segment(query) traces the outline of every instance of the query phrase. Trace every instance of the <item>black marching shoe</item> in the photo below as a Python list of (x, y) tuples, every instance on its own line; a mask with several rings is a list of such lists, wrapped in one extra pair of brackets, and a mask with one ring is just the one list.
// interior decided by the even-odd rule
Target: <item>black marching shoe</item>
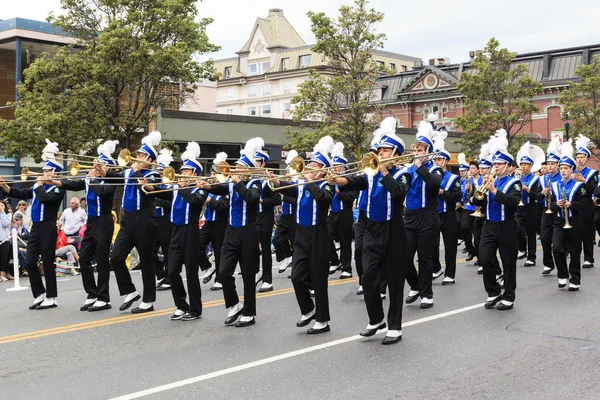
[(475, 266), (479, 266), (480, 264), (479, 260), (476, 260), (473, 265)]
[(365, 337), (370, 337), (376, 334), (377, 332), (378, 331), (386, 328), (387, 326), (385, 322), (382, 322), (382, 323), (375, 327), (376, 328), (370, 329), (368, 328), (360, 332), (359, 335)]
[(296, 324), (297, 327), (304, 327), (308, 325), (311, 321), (315, 319), (315, 313), (308, 318), (304, 319), (300, 319)]
[(195, 320), (201, 318), (201, 314), (186, 312), (181, 318), (182, 321), (190, 321)]
[(473, 260), (475, 256), (474, 255), (469, 253), (467, 257), (466, 256), (466, 261), (468, 262)]
[(498, 295), (497, 297), (490, 299), (488, 297), (488, 299), (485, 303), (484, 307), (487, 309), (491, 309), (495, 308), (497, 304), (501, 301), (501, 295)]
[(402, 339), (402, 335), (395, 337), (391, 337), (387, 336), (382, 339), (382, 344), (384, 345), (388, 345), (397, 343), (401, 341)]
[(243, 313), (243, 306), (238, 312), (231, 316), (226, 318), (225, 322), (225, 325), (233, 325)]
[(512, 302), (509, 303), (504, 301), (501, 301), (496, 308), (498, 310), (509, 310), (513, 308), (514, 306)]
[(466, 248), (462, 250), (462, 252), (463, 254), (468, 252), (468, 251)]
[(119, 309), (120, 311), (124, 311), (130, 308), (133, 304), (135, 302), (141, 299), (141, 296), (138, 294), (133, 298), (128, 301), (124, 302), (120, 307)]
[(148, 308), (140, 308), (139, 306), (133, 309), (132, 309), (131, 313), (134, 314), (140, 314), (154, 311), (154, 306), (152, 305)]
[(237, 327), (245, 327), (256, 324), (255, 323), (255, 319), (253, 316), (251, 319), (246, 321), (242, 320), (238, 321), (235, 325)]
[[(411, 304), (415, 302), (419, 297), (419, 293), (418, 291), (414, 291), (414, 292), (411, 290), (405, 300), (406, 304)], [(416, 294), (410, 294), (413, 293), (416, 292)]]
[(89, 308), (92, 307), (96, 300), (97, 299), (87, 299), (84, 304), (80, 307), (80, 311), (88, 311)]
[(111, 309), (112, 307), (110, 303), (109, 302), (105, 302), (104, 304), (95, 306), (95, 303), (89, 307), (87, 311), (89, 312), (93, 312)]
[(330, 330), (330, 327), (328, 323), (325, 327), (317, 329), (313, 328), (308, 329), (307, 334), (318, 334), (331, 331)]
[(551, 268), (551, 267), (544, 266), (544, 268), (542, 272), (542, 275), (549, 275), (554, 269), (554, 267)]

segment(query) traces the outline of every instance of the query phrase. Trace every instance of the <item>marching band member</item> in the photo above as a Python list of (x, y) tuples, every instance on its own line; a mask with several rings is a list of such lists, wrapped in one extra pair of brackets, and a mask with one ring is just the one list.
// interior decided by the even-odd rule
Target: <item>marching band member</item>
[[(561, 150), (561, 158), (559, 164), (560, 181), (552, 182), (551, 186), (552, 196), (552, 207), (555, 212), (554, 226), (552, 243), (554, 259), (556, 264), (558, 277), (558, 288), (564, 288), (569, 283), (568, 291), (578, 291), (581, 283), (581, 260), (583, 225), (581, 219), (586, 206), (587, 191), (583, 182), (572, 179), (573, 174), (576, 164), (573, 158), (573, 147), (570, 140), (562, 143)], [(570, 261), (567, 269), (566, 253), (570, 253)]]
[[(268, 292), (273, 290), (272, 277), (272, 264), (271, 241), (274, 223), (274, 207), (281, 204), (281, 196), (268, 188), (268, 180), (261, 180), (261, 196), (256, 222), (259, 231), (262, 257), (262, 277), (256, 281), (262, 280), (262, 284), (258, 292)], [(269, 154), (262, 148), (256, 152), (255, 157), (258, 167), (266, 167), (269, 160)]]
[[(209, 184), (203, 180), (198, 181), (198, 186), (216, 195), (229, 195), (229, 224), (226, 229), (221, 252), (221, 262), (219, 276), (222, 286), (225, 303), (228, 312), (224, 325), (234, 325), (238, 327), (245, 327), (255, 324), (256, 306), (255, 276), (259, 269), (259, 240), (256, 218), (262, 188), (259, 180), (246, 178), (250, 174), (245, 171), (241, 175), (235, 174), (235, 168), (228, 182), (217, 184)], [(255, 158), (256, 152), (260, 150), (264, 143), (263, 138), (253, 138), (248, 140), (236, 163), (238, 168), (245, 169), (257, 168), (258, 164)], [(240, 303), (236, 288), (234, 274), (238, 261), (241, 268), (244, 290), (244, 305)]]
[[(18, 189), (7, 185), (4, 179), (0, 177), (0, 186), (9, 197), (20, 199), (32, 199), (31, 210), (31, 217), (33, 224), (27, 243), (26, 265), (34, 301), (29, 310), (42, 310), (57, 307), (57, 289), (55, 261), (55, 248), (58, 233), (56, 223), (58, 210), (65, 194), (65, 190), (52, 184), (50, 174), (61, 172), (63, 167), (55, 160), (55, 155), (58, 151), (57, 143), (46, 140), (47, 144), (43, 150), (42, 157), (46, 162), (42, 169), (45, 174), (37, 176), (36, 181), (31, 188)], [(43, 264), (46, 287), (45, 289), (37, 266), (40, 255)]]
[[(412, 177), (406, 199), (404, 218), (407, 237), (407, 271), (406, 280), (409, 284), (411, 289), (406, 299), (406, 304), (411, 304), (421, 297), (420, 308), (429, 308), (433, 306), (432, 276), (433, 272), (433, 255), (435, 251), (436, 236), (439, 236), (438, 195), (443, 175), (441, 168), (435, 166), (431, 160), (424, 161), (420, 158), (415, 158), (414, 163), (408, 170)], [(411, 151), (414, 156), (425, 156), (433, 150), (432, 135), (433, 131), (430, 124), (423, 120), (419, 126), (415, 142), (411, 147)], [(419, 268), (418, 273), (413, 262), (415, 253), (418, 253)]]
[[(491, 156), (490, 156), (487, 142), (481, 146), (479, 157), (479, 160), (476, 165), (479, 170), (479, 179), (473, 183), (474, 187), (472, 188), (471, 193), (483, 184), (483, 177), (487, 175), (492, 167)], [(478, 218), (474, 218), (473, 229), (474, 247), (477, 255), (477, 259), (474, 263), (474, 265), (478, 266), (478, 274), (483, 274), (483, 268), (481, 265), (479, 257), (479, 247), (483, 225), (486, 219), (485, 216), (485, 210), (482, 206), (479, 211), (484, 215)], [(499, 270), (500, 268), (496, 258), (496, 263)]]
[[(222, 285), (219, 275), (221, 260), (221, 251), (227, 224), (229, 205), (229, 195), (217, 195), (209, 193), (205, 201), (204, 218), (205, 222), (200, 230), (200, 267), (204, 270), (203, 283), (208, 283), (215, 275), (215, 280), (210, 289), (214, 291), (222, 289)], [(228, 155), (224, 152), (218, 152), (211, 168), (211, 176), (217, 176), (217, 165), (222, 162), (226, 162)], [(210, 263), (206, 254), (206, 248), (211, 242), (215, 261), (214, 268)]]
[(458, 154), (459, 169), (467, 169), (468, 178), (466, 181), (464, 196), (464, 211), (462, 214), (460, 224), (460, 229), (464, 242), (467, 255), (466, 261), (471, 261), (477, 254), (477, 250), (473, 243), (473, 231), (475, 218), (471, 214), (475, 211), (476, 207), (470, 202), (471, 193), (473, 192), (474, 188), (481, 180), (478, 163), (471, 161), (468, 165), (466, 162), (466, 157), (464, 153)]
[(580, 134), (576, 140), (576, 151), (575, 155), (577, 163), (574, 179), (584, 184), (586, 192), (586, 197), (582, 200), (585, 202), (585, 206), (581, 212), (581, 219), (583, 227), (583, 247), (584, 259), (583, 268), (590, 268), (594, 266), (594, 259), (593, 252), (594, 248), (595, 228), (594, 220), (595, 216), (592, 198), (591, 197), (598, 185), (598, 171), (585, 166), (591, 155), (588, 146), (590, 139)]
[[(344, 190), (365, 190), (368, 197), (367, 205), (365, 209), (365, 229), (363, 243), (363, 269), (362, 282), (369, 321), (365, 330), (360, 332), (360, 336), (369, 337), (375, 335), (377, 331), (386, 328), (386, 321), (380, 294), (382, 279), (386, 278), (389, 289), (390, 302), (387, 318), (388, 331), (382, 343), (391, 344), (399, 342), (402, 338), (402, 309), (403, 294), (407, 265), (407, 241), (403, 218), (404, 201), (410, 187), (411, 175), (406, 169), (400, 169), (394, 164), (386, 165), (385, 160), (401, 155), (404, 150), (404, 142), (395, 133), (395, 120), (392, 129), (386, 129), (389, 123), (382, 123), (384, 134), (378, 145), (379, 161), (379, 169), (374, 176), (367, 175), (331, 178), (329, 184), (337, 184)], [(429, 173), (424, 166), (419, 174)]]
[[(109, 287), (110, 273), (109, 254), (114, 228), (114, 224), (111, 212), (116, 186), (112, 185), (103, 185), (104, 181), (98, 177), (97, 172), (93, 169), (88, 172), (87, 178), (76, 180), (52, 180), (53, 184), (66, 190), (77, 191), (85, 190), (85, 198), (87, 202), (87, 212), (88, 218), (84, 235), (81, 242), (80, 257), (81, 275), (84, 289), (87, 294), (87, 298), (80, 310), (85, 311), (98, 311), (111, 309)], [(114, 140), (103, 143), (97, 149), (98, 156), (96, 162), (106, 166), (115, 166), (116, 164), (112, 156), (119, 141)], [(91, 263), (95, 259), (98, 276), (97, 285), (94, 276), (93, 269)]]
[[(323, 171), (313, 171), (305, 174), (305, 180), (298, 179), (296, 183), (306, 183), (298, 186), (280, 189), (283, 194), (297, 197), (296, 212), (296, 220), (297, 224), (293, 258), (292, 275), (292, 281), (298, 304), (302, 315), (296, 326), (305, 327), (314, 319), (315, 323), (306, 333), (311, 334), (317, 334), (330, 331), (330, 318), (328, 297), (329, 239), (327, 223), (327, 214), (333, 195), (334, 189), (326, 182), (314, 182), (324, 175)], [(332, 167), (332, 162), (329, 154), (334, 146), (333, 140), (329, 135), (320, 139), (315, 148), (314, 153), (306, 167), (316, 169)], [(286, 182), (279, 180), (274, 180), (275, 187), (293, 185), (295, 182)], [(310, 292), (311, 286), (315, 294), (315, 303), (311, 300)]]
[[(455, 284), (458, 227), (455, 214), (456, 204), (461, 200), (462, 196), (460, 181), (459, 177), (447, 171), (447, 164), (451, 158), (450, 154), (445, 148), (444, 140), (447, 136), (447, 132), (443, 132), (434, 142), (434, 152), (439, 152), (440, 154), (434, 158), (435, 164), (443, 170), (443, 176), (438, 197), (438, 204), (440, 224), (440, 232), (443, 236), (446, 268), (445, 269), (445, 277), (441, 285)], [(439, 236), (438, 234), (437, 248), (434, 254), (434, 269), (433, 278), (435, 279), (441, 275), (442, 267), (439, 260)]]
[[(513, 308), (515, 298), (517, 249), (518, 244), (516, 223), (514, 219), (514, 214), (521, 197), (521, 185), (518, 180), (508, 175), (509, 167), (514, 162), (513, 158), (507, 151), (506, 131), (500, 130), (490, 141), (490, 153), (493, 153), (492, 160), (496, 178), (487, 177), (484, 183), (486, 192), (483, 200), (474, 199), (475, 205), (486, 206), (486, 220), (483, 226), (481, 236), (479, 254), (484, 273), (484, 286), (488, 296), (485, 306), (486, 309), (491, 309), (497, 306), (497, 310), (508, 310)], [(497, 266), (495, 262), (497, 250), (499, 252), (504, 272), (504, 294), (501, 293), (501, 286), (498, 280)]]
[(515, 216), (519, 238), (518, 257), (522, 258), (527, 257), (525, 264), (526, 267), (535, 266), (536, 262), (536, 200), (541, 192), (542, 188), (538, 176), (531, 172), (534, 161), (530, 153), (530, 143), (528, 140), (521, 148), (518, 155), (518, 162), (521, 169), (520, 179), (522, 187), (522, 200), (523, 206), (518, 207)]
[[(153, 260), (153, 244), (157, 234), (156, 210), (154, 196), (145, 194), (141, 189), (141, 185), (148, 185), (151, 190), (153, 185), (160, 183), (160, 175), (153, 170), (149, 164), (157, 159), (156, 146), (160, 143), (161, 133), (155, 130), (142, 139), (142, 145), (136, 152), (136, 160), (131, 165), (131, 169), (125, 169), (122, 174), (104, 170), (101, 165), (96, 165), (96, 171), (100, 177), (124, 178), (119, 182), (124, 184), (122, 206), (124, 213), (121, 220), (120, 229), (114, 242), (113, 249), (110, 260), (119, 289), (120, 295), (125, 297), (124, 301), (119, 310), (124, 311), (130, 308), (134, 302), (142, 298), (142, 303), (132, 310), (134, 314), (154, 311), (153, 303), (156, 298), (156, 285)], [(134, 246), (139, 254), (143, 285), (143, 296), (139, 295), (132, 281), (130, 273), (126, 265), (126, 259)], [(111, 182), (117, 183), (115, 179)]]
[[(352, 277), (352, 268), (351, 264), (352, 254), (352, 237), (353, 211), (352, 207), (356, 196), (354, 192), (341, 192), (337, 186), (330, 207), (330, 212), (328, 216), (328, 225), (330, 241), (331, 245), (329, 274), (333, 274), (341, 267), (340, 279), (347, 279)], [(343, 143), (337, 141), (331, 153), (332, 165), (336, 167), (332, 169), (332, 173), (337, 174), (342, 174), (348, 168), (344, 165), (348, 162), (344, 157), (343, 153), (344, 147)], [(334, 240), (336, 237), (340, 243), (340, 256), (338, 257)]]
[[(464, 198), (461, 198), (459, 205), (459, 207), (456, 211), (457, 226), (458, 232), (458, 246), (463, 245), (464, 241), (461, 230), (460, 229), (460, 225), (462, 218), (463, 213), (465, 212), (464, 207), (465, 203), (464, 202)], [(469, 181), (468, 173), (468, 169), (461, 169), (459, 163), (459, 175), (461, 188), (461, 192), (464, 194), (467, 193), (467, 184)], [(468, 252), (464, 248), (463, 253)]]
[[(175, 180), (170, 186), (174, 191), (156, 193), (155, 195), (171, 203), (170, 210), (168, 217), (172, 226), (172, 236), (169, 242), (168, 276), (176, 309), (170, 320), (192, 321), (200, 318), (202, 314), (201, 288), (198, 274), (199, 264), (199, 253), (196, 248), (200, 242), (199, 217), (207, 196), (206, 192), (196, 187), (189, 188), (192, 183), (191, 178), (202, 174), (202, 166), (197, 160), (201, 152), (200, 146), (195, 142), (189, 142), (181, 157), (183, 162), (180, 171), (183, 176)], [(185, 264), (189, 302), (186, 301), (186, 293), (181, 276), (182, 265)], [(161, 187), (156, 187), (159, 191)]]
[[(273, 240), (276, 254), (276, 260), (281, 264), (277, 273), (284, 273), (291, 265), (293, 250), (293, 246), (295, 235), (295, 212), (296, 198), (291, 196), (282, 195), (281, 216), (276, 229)], [(287, 167), (286, 171), (290, 170), (290, 161), (299, 156), (297, 150), (290, 150), (287, 155), (286, 160)]]
[[(558, 171), (558, 163), (560, 160), (560, 138), (556, 135), (548, 145), (546, 161), (548, 174), (543, 176), (543, 189), (540, 195), (544, 203), (545, 208), (549, 209), (548, 202), (551, 196), (551, 183), (560, 181), (561, 177)], [(554, 269), (554, 261), (552, 253), (552, 245), (553, 229), (555, 216), (545, 211), (543, 211), (540, 229), (540, 239), (543, 250), (543, 261), (544, 267), (542, 273), (544, 275), (549, 275)]]
[[(156, 285), (157, 291), (168, 290), (172, 287), (168, 275), (168, 257), (173, 225), (170, 219), (171, 209), (171, 204), (170, 199), (156, 198), (156, 214), (158, 226), (158, 234), (154, 242), (154, 246), (153, 253), (155, 265), (155, 273), (157, 281)], [(162, 148), (156, 160), (159, 166), (155, 169), (159, 173), (169, 166), (173, 160), (171, 149)], [(162, 263), (158, 256), (158, 252), (159, 246), (162, 251), (163, 257)], [(167, 188), (171, 185), (161, 185), (162, 188)]]

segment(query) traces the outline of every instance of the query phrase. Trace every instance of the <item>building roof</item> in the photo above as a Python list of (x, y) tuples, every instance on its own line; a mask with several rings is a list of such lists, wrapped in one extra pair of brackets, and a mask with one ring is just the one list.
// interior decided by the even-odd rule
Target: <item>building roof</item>
[(256, 30), (260, 27), (270, 48), (289, 48), (305, 46), (306, 44), (284, 15), (282, 9), (274, 8), (269, 10), (267, 18), (257, 18), (251, 35), (248, 40), (238, 52), (239, 53), (249, 52), (252, 39)]
[(12, 18), (5, 20), (0, 20), (0, 32), (6, 31), (14, 29), (19, 29), (63, 36), (70, 36), (69, 34), (63, 31), (58, 27), (44, 21), (37, 21), (28, 19), (20, 18)]

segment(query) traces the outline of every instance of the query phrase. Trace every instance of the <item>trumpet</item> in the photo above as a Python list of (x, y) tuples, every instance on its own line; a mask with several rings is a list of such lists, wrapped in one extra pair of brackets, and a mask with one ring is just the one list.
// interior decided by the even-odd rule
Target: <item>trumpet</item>
[[(562, 229), (571, 229), (572, 227), (569, 222), (569, 211), (566, 205), (566, 203), (562, 209), (564, 214), (565, 224)], [(566, 193), (566, 189), (562, 187), (561, 191), (561, 195), (562, 199), (566, 201), (567, 199)]]
[[(488, 182), (478, 187), (474, 192), (473, 197), (478, 200), (480, 201), (484, 199), (488, 191), (487, 186), (489, 182)], [(497, 178), (497, 173), (495, 169), (492, 169), (490, 180), (491, 180), (493, 184)]]
[[(553, 213), (550, 207), (551, 199), (551, 194), (550, 190), (549, 190), (545, 197), (546, 197), (546, 205), (547, 205), (546, 209), (545, 214), (551, 214)], [(550, 184), (551, 184), (549, 175), (547, 175), (547, 180), (548, 178), (546, 189), (550, 189)]]
[(475, 218), (482, 218), (486, 216), (481, 212), (481, 206), (476, 206), (476, 210), (472, 213), (469, 215)]
[(599, 207), (600, 207), (600, 198), (595, 198), (597, 197), (593, 198), (593, 202), (594, 206)]

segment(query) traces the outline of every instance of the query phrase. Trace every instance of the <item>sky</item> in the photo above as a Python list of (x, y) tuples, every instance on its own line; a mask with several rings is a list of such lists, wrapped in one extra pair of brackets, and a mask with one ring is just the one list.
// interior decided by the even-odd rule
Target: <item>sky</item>
[[(385, 20), (377, 26), (377, 30), (387, 35), (384, 50), (422, 58), (426, 64), (430, 58), (450, 57), (452, 63), (468, 61), (469, 50), (482, 49), (491, 37), (496, 37), (503, 47), (515, 52), (524, 53), (600, 43), (600, 30), (597, 17), (600, 13), (600, 0), (579, 0), (576, 4), (559, 0), (547, 0), (543, 2), (520, 0), (446, 0), (410, 1), (388, 0), (371, 0), (369, 6), (385, 14)], [(215, 20), (208, 30), (211, 41), (222, 47), (220, 52), (201, 56), (200, 60), (233, 57), (250, 36), (256, 17), (266, 17), (269, 8), (282, 8), (286, 17), (308, 44), (314, 43), (309, 20), (306, 16), (307, 11), (322, 12), (331, 17), (335, 17), (340, 4), (350, 4), (352, 0), (333, 1), (325, 0), (204, 0), (198, 4), (201, 17), (210, 17)], [(60, 14), (60, 0), (21, 0), (17, 1), (3, 1), (0, 7), (0, 20), (15, 17), (44, 20), (50, 11)]]

